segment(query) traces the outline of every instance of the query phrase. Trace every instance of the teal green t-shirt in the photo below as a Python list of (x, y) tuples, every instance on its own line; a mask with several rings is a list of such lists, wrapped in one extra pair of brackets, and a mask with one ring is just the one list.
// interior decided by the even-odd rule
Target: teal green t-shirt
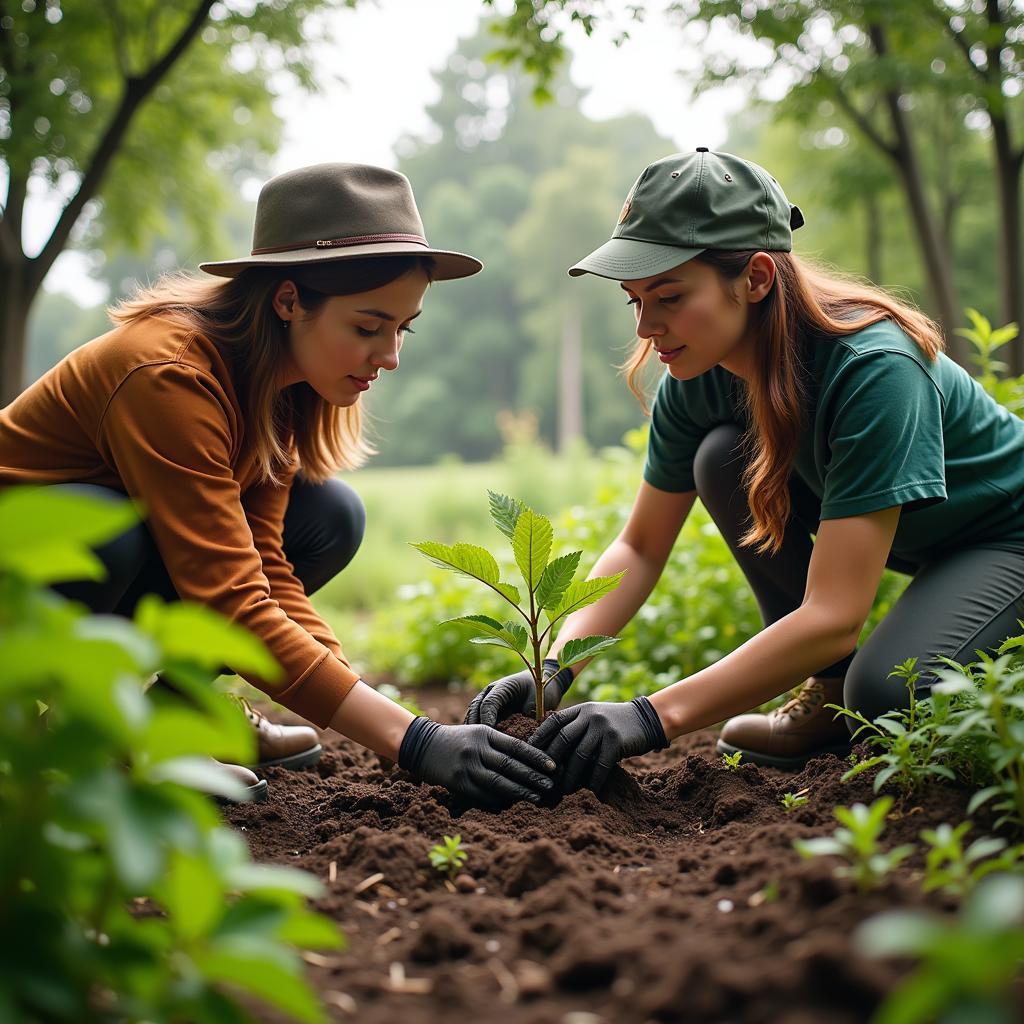
[[(821, 500), (821, 520), (855, 516), (898, 505), (903, 507), (892, 550), (895, 555), (917, 562), (928, 562), (953, 549), (980, 544), (1024, 552), (1024, 422), (994, 401), (966, 371), (944, 355), (930, 363), (915, 342), (888, 319), (849, 336), (820, 339), (810, 345), (808, 361), (808, 394), (804, 428), (792, 467)], [(663, 377), (653, 407), (645, 480), (658, 489), (677, 493), (694, 490), (693, 461), (698, 446), (711, 427), (728, 422), (749, 425), (743, 406), (743, 382), (719, 365), (689, 382)]]

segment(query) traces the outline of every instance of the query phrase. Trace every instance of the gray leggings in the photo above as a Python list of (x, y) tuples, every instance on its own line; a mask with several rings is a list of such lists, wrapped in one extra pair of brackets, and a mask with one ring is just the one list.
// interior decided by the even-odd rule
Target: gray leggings
[[(939, 654), (961, 662), (975, 660), (976, 649), (992, 650), (1008, 637), (1022, 633), (1018, 620), (1024, 619), (1024, 554), (980, 546), (957, 550), (940, 559), (919, 566), (891, 556), (887, 567), (913, 576), (911, 583), (862, 647), (835, 664), (822, 667), (816, 674), (827, 677), (845, 676), (844, 704), (871, 719), (910, 702), (903, 679), (888, 677), (894, 666), (916, 655), (919, 670), (924, 670), (918, 685), (919, 695), (926, 695), (934, 678), (927, 673), (930, 659)], [(731, 423), (714, 427), (702, 441), (693, 464), (698, 495), (715, 522), (751, 586), (766, 626), (799, 608), (804, 595), (809, 562), (820, 517), (820, 501), (795, 473), (790, 478), (792, 512), (780, 551), (772, 557), (738, 545), (749, 523), (750, 512), (741, 482), (744, 461), (739, 444), (742, 429)]]

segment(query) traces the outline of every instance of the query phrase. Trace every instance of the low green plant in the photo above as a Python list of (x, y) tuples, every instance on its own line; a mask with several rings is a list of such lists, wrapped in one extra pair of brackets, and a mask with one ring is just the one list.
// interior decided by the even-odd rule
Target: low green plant
[(909, 695), (909, 708), (895, 710), (871, 721), (861, 714), (836, 704), (825, 705), (860, 724), (851, 739), (856, 740), (865, 732), (864, 741), (883, 752), (859, 761), (841, 778), (845, 782), (867, 771), (879, 768), (872, 783), (876, 793), (891, 779), (905, 796), (917, 789), (927, 780), (936, 777), (953, 780), (957, 777), (952, 767), (942, 762), (943, 756), (949, 752), (951, 737), (948, 728), (954, 710), (948, 695), (940, 692), (923, 699), (917, 697), (915, 688), (920, 675), (916, 668), (918, 658), (910, 658), (895, 668), (889, 676), (903, 679)]
[(783, 808), (786, 813), (790, 813), (804, 806), (808, 803), (809, 798), (805, 795), (808, 791), (806, 788), (795, 793), (789, 792), (782, 795), (781, 802)]
[(1018, 1020), (1019, 989), (1024, 951), (1024, 877), (1009, 875), (993, 875), (983, 880), (966, 900), (954, 920), (923, 912), (893, 911), (874, 916), (859, 927), (854, 935), (854, 943), (864, 956), (912, 958), (917, 961), (915, 968), (885, 999), (873, 1020), (873, 1024), (930, 1024), (935, 1021), (984, 1022), (988, 1024), (1012, 1024)]
[(984, 877), (995, 872), (1019, 871), (1024, 860), (1024, 844), (1010, 847), (1004, 838), (988, 836), (977, 839), (964, 849), (963, 839), (972, 826), (970, 822), (963, 822), (955, 827), (944, 823), (933, 829), (922, 830), (920, 836), (928, 846), (923, 887), (925, 892), (940, 889), (954, 896), (962, 896), (974, 888)]
[[(281, 671), (256, 637), (200, 606), (143, 598), (134, 620), (92, 615), (45, 587), (56, 580), (101, 579), (103, 568), (91, 550), (138, 520), (132, 507), (39, 488), (12, 488), (0, 495), (0, 943), (0, 1019), (55, 1022), (114, 1021), (211, 1024), (250, 1021), (254, 998), (304, 1022), (327, 1019), (305, 979), (300, 948), (339, 948), (343, 939), (328, 920), (305, 909), (305, 899), (322, 891), (315, 878), (293, 869), (252, 864), (244, 838), (222, 824), (216, 808), (198, 788), (231, 797), (241, 789), (217, 772), (209, 757), (245, 762), (254, 754), (254, 737), (241, 712), (209, 685), (225, 662), (273, 682)], [(158, 668), (173, 681), (179, 693), (145, 693), (145, 682)]]
[(1024, 635), (1007, 639), (993, 656), (979, 650), (977, 662), (964, 666), (943, 658), (946, 668), (938, 672), (938, 681), (932, 686), (933, 698), (956, 702), (956, 712), (944, 730), (949, 743), (959, 751), (962, 774), (981, 789), (972, 796), (968, 806), (968, 815), (992, 800), (992, 809), (998, 814), (994, 827), (1009, 824), (1019, 829), (1024, 827)]
[(741, 768), (742, 751), (738, 750), (730, 754), (722, 753), (722, 759), (725, 769), (731, 771), (737, 771)]
[(377, 692), (398, 704), (416, 716), (424, 716), (425, 712), (421, 709), (415, 701), (404, 696), (398, 687), (388, 683), (383, 683), (376, 686)]
[(974, 308), (967, 308), (966, 312), (973, 326), (969, 328), (957, 328), (954, 332), (968, 340), (973, 349), (971, 357), (977, 368), (975, 378), (994, 399), (1016, 415), (1024, 414), (1024, 377), (1006, 376), (1007, 365), (995, 357), (994, 353), (1018, 336), (1019, 330), (1018, 325), (1012, 322), (998, 328), (993, 328), (990, 321)]
[(443, 835), (442, 843), (433, 846), (429, 852), (429, 859), (432, 866), (439, 872), (447, 874), (449, 881), (453, 881), (467, 861), (468, 855), (462, 843), (460, 834), (453, 836)]
[[(526, 603), (521, 605), (519, 588), (501, 580), (498, 562), (485, 547), (462, 543), (448, 545), (436, 542), (421, 542), (413, 545), (435, 564), (481, 582), (512, 608), (524, 622), (512, 620), (500, 621), (492, 616), (479, 614), (462, 615), (445, 621), (467, 627), (477, 634), (469, 642), (503, 648), (516, 654), (530, 670), (536, 689), (537, 721), (542, 721), (545, 713), (544, 688), (547, 681), (542, 664), (544, 648), (554, 636), (555, 626), (567, 616), (591, 604), (614, 590), (625, 573), (574, 581), (582, 553), (576, 550), (551, 560), (554, 533), (550, 521), (521, 502), (489, 491), (491, 520), (500, 532), (510, 541), (517, 566), (526, 589)], [(559, 669), (592, 657), (619, 642), (617, 637), (590, 636), (572, 639), (563, 646), (557, 657)], [(547, 626), (542, 628), (542, 616), (547, 618)]]
[(880, 846), (878, 840), (884, 830), (887, 816), (892, 804), (892, 797), (886, 796), (873, 802), (870, 807), (858, 802), (850, 807), (836, 807), (833, 813), (843, 826), (836, 829), (832, 836), (793, 841), (795, 849), (802, 857), (833, 856), (841, 858), (845, 863), (835, 868), (836, 876), (852, 878), (861, 893), (875, 889), (915, 848), (911, 845), (902, 845), (887, 851)]

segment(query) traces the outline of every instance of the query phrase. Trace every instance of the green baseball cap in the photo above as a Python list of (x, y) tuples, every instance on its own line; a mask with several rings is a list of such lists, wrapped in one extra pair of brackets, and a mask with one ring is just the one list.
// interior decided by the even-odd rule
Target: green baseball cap
[(665, 272), (710, 249), (792, 251), (792, 231), (805, 223), (800, 209), (790, 203), (776, 180), (763, 167), (734, 155), (698, 147), (694, 153), (677, 153), (652, 163), (643, 171), (628, 194), (610, 240), (568, 269), (570, 277), (588, 273), (618, 281), (640, 279)]

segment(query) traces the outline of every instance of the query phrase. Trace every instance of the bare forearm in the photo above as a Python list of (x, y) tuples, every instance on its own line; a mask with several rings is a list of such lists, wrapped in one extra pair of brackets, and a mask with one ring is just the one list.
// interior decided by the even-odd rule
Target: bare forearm
[(850, 653), (856, 645), (856, 635), (834, 625), (832, 619), (813, 605), (805, 605), (767, 627), (740, 647), (714, 664), (654, 694), (650, 699), (658, 713), (669, 739), (719, 722), (734, 715), (744, 713), (787, 690), (815, 672)]
[[(608, 547), (593, 567), (590, 576), (607, 576), (625, 570), (625, 575), (616, 589), (595, 603), (566, 618), (550, 648), (550, 656), (555, 656), (570, 639), (597, 634), (614, 636), (629, 622), (650, 594), (664, 566), (664, 562), (646, 559), (620, 537)], [(577, 675), (587, 661), (573, 666)]]
[(330, 727), (381, 755), (396, 761), (405, 732), (415, 716), (395, 702), (385, 697), (360, 680), (355, 684), (336, 711), (330, 722)]

